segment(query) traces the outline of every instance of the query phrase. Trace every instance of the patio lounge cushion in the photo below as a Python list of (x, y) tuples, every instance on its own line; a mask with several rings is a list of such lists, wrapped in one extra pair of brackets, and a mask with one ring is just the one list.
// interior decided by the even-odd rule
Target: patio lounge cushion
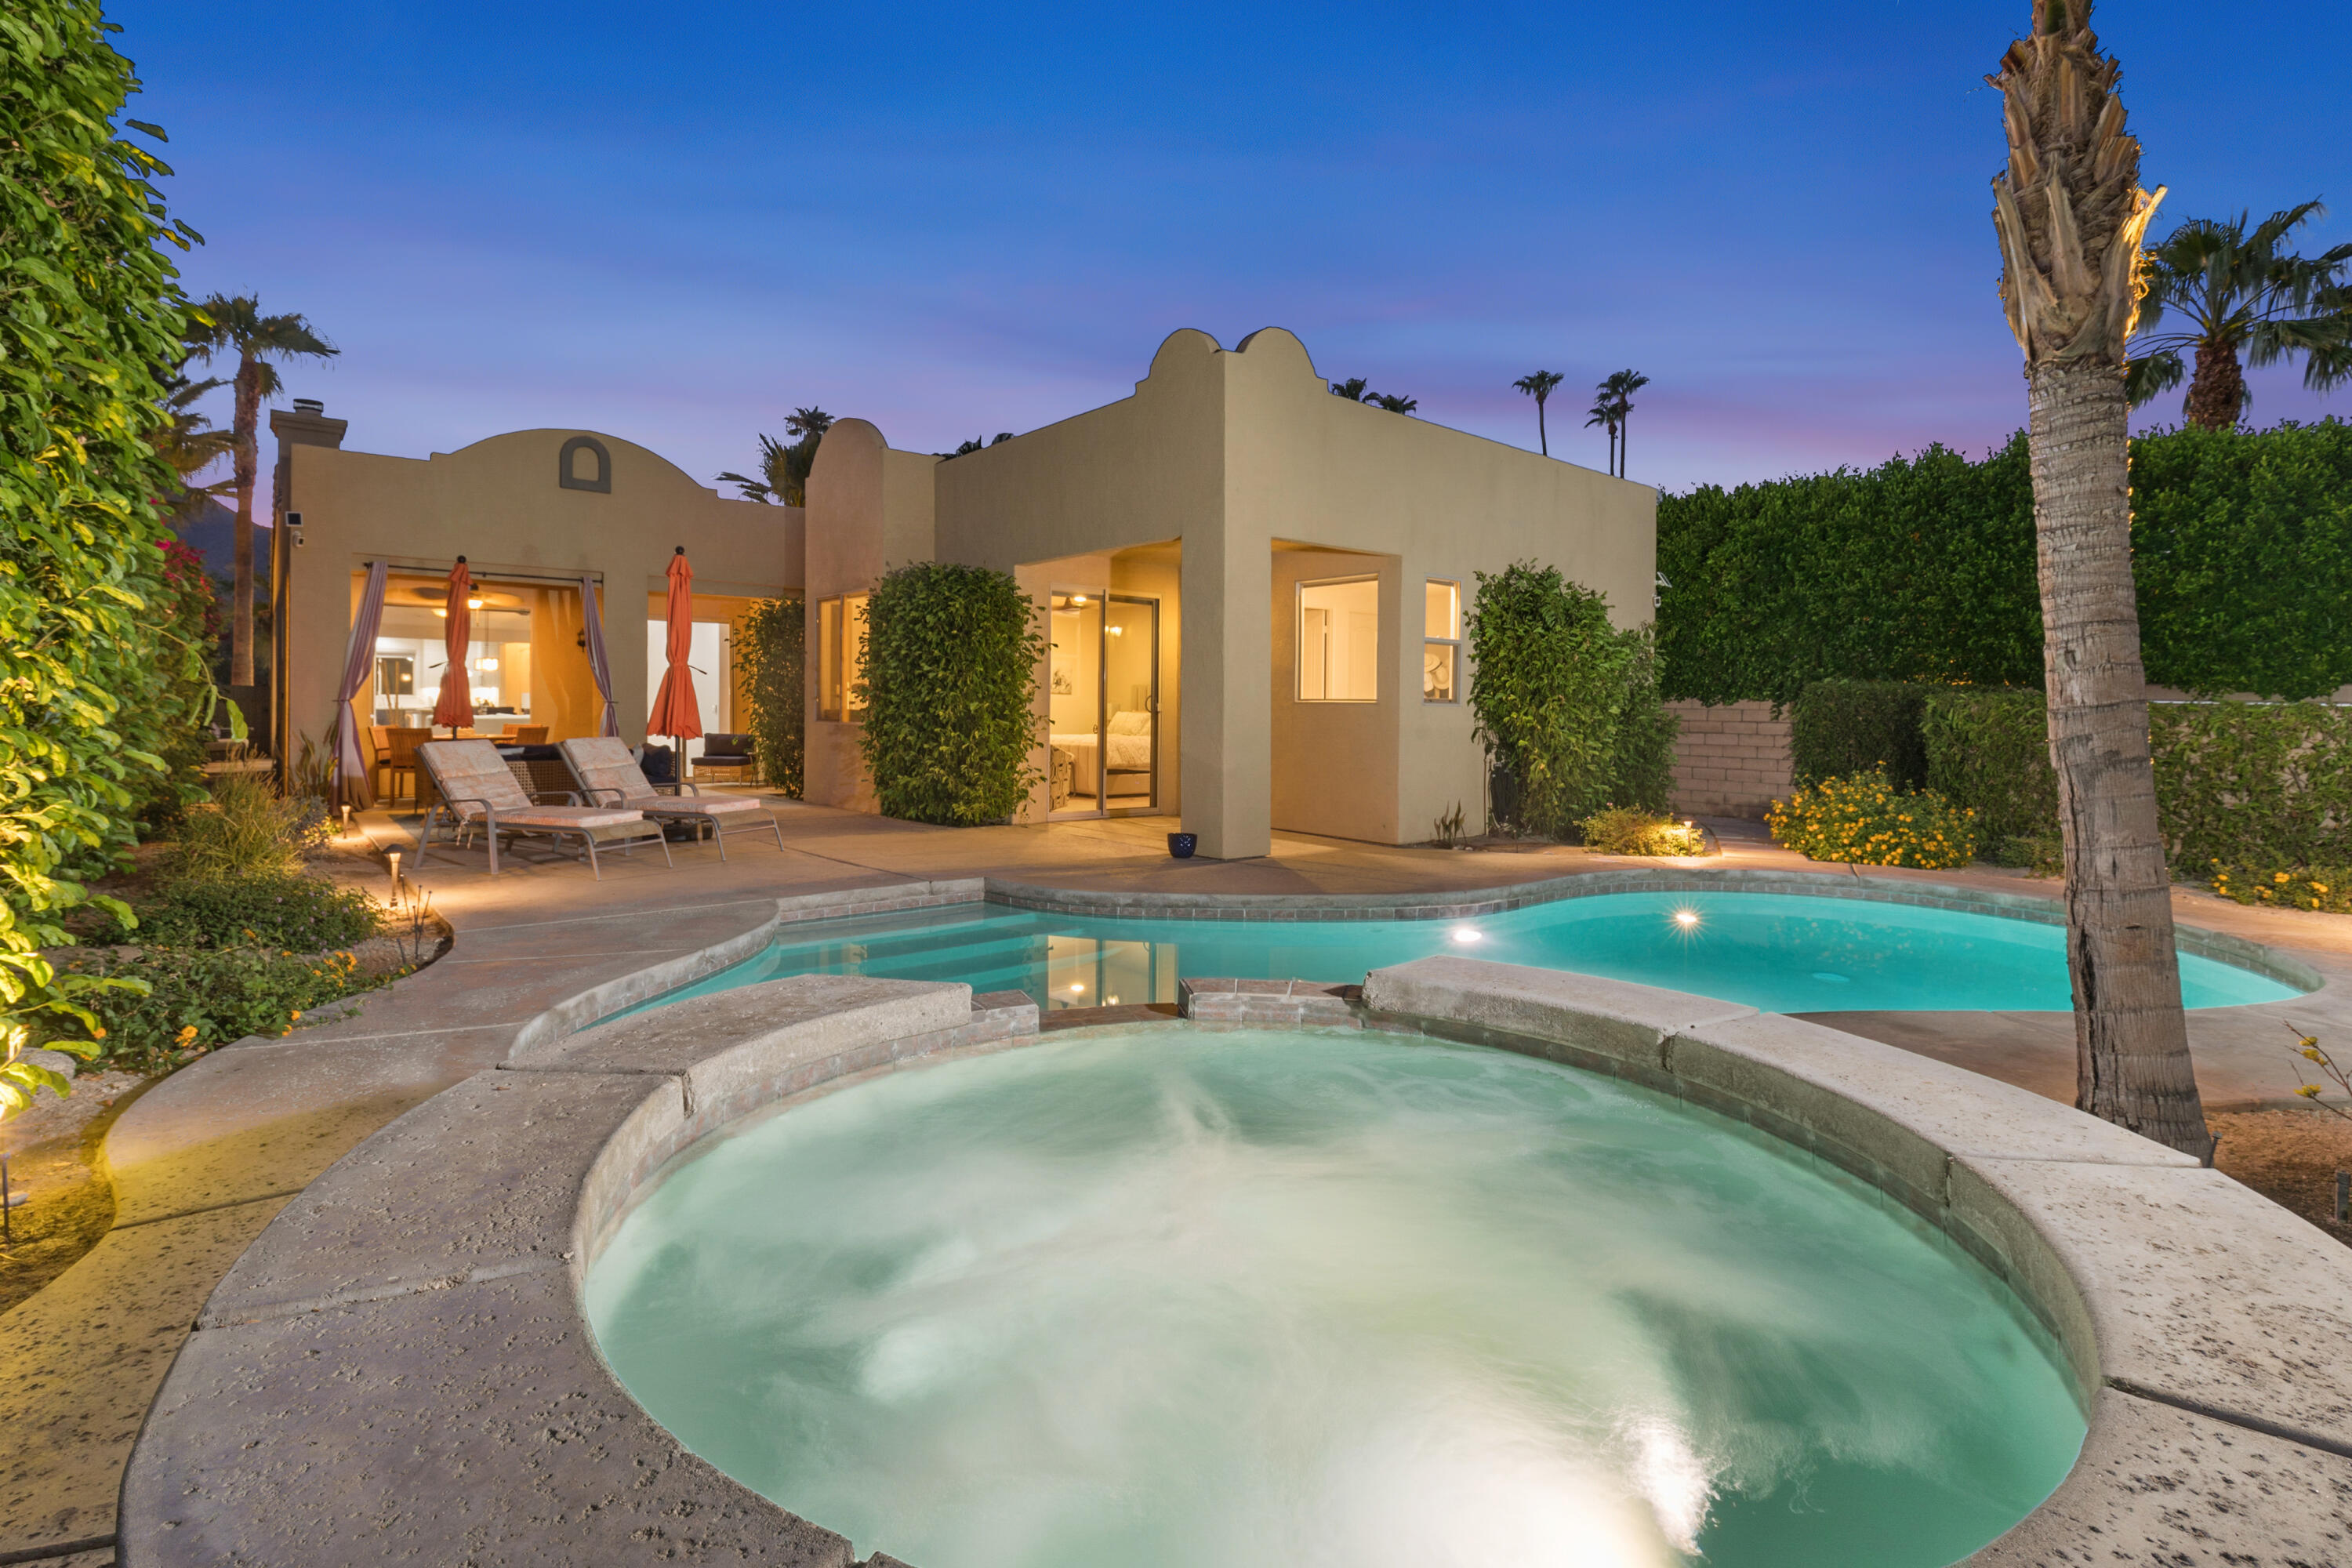
[[(531, 810), (533, 805), (494, 744), (487, 739), (426, 742), (417, 746), (417, 753), (444, 799), (452, 802), (486, 801), (502, 816)], [(469, 805), (457, 807), (464, 816), (478, 816), (480, 807)]]
[[(635, 810), (590, 807), (551, 806), (529, 806), (510, 813), (501, 809), (498, 814), (498, 825), (502, 828), (509, 826), (572, 829), (591, 829), (620, 826), (645, 821), (644, 815)], [(467, 809), (467, 820), (481, 820), (482, 814), (478, 806)]]
[(753, 797), (731, 795), (673, 797), (650, 795), (626, 800), (624, 805), (648, 816), (706, 816), (761, 810), (761, 803)]

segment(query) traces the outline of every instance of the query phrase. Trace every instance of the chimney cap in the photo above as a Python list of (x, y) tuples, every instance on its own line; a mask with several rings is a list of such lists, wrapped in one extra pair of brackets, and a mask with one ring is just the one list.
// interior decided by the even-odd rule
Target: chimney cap
[(324, 403), (320, 399), (298, 397), (293, 400), (293, 409), (298, 415), (324, 416)]

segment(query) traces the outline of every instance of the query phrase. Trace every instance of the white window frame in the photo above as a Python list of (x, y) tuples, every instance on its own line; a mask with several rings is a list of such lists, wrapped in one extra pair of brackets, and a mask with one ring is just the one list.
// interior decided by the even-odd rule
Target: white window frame
[[(1461, 637), (1462, 605), (1461, 584), (1458, 580), (1425, 577), (1423, 602), (1424, 631), (1423, 639), (1425, 652), (1428, 647), (1445, 647), (1452, 649), (1452, 680), (1450, 696), (1430, 697), (1424, 684), (1422, 700), (1431, 705), (1458, 704), (1462, 700), (1464, 664), (1462, 651), (1465, 640)], [(1427, 633), (1427, 589), (1433, 585), (1443, 585), (1452, 590), (1454, 607), (1452, 622), (1455, 634), (1450, 637), (1433, 637)]]
[[(1377, 648), (1379, 637), (1378, 585), (1381, 578), (1378, 572), (1300, 581), (1294, 585), (1294, 700), (1303, 703), (1324, 703), (1362, 705), (1377, 705), (1380, 682)], [(1373, 696), (1362, 698), (1307, 697), (1303, 691), (1306, 665), (1304, 654), (1306, 637), (1304, 596), (1309, 588), (1342, 586), (1360, 583), (1375, 584), (1375, 653), (1373, 660)]]

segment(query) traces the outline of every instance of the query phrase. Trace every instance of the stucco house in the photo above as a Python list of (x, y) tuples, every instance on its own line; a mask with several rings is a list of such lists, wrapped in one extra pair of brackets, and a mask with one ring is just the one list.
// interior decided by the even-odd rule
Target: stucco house
[[(1132, 396), (981, 450), (952, 457), (894, 449), (873, 423), (844, 418), (823, 439), (800, 510), (725, 500), (643, 447), (583, 432), (521, 431), (422, 461), (340, 451), (341, 425), (313, 413), (278, 416), (280, 511), (300, 518), (300, 547), (284, 543), (285, 712), (303, 732), (331, 721), (359, 582), (379, 552), (393, 560), (406, 595), (421, 607), (457, 553), (529, 616), (529, 711), (560, 739), (596, 697), (574, 639), (582, 577), (593, 579), (604, 608), (624, 734), (643, 735), (647, 664), (628, 655), (659, 618), (663, 567), (682, 543), (709, 596), (714, 662), (724, 661), (726, 627), (756, 597), (801, 593), (808, 602), (807, 799), (872, 810), (856, 741), (860, 630), (866, 595), (889, 567), (938, 559), (1009, 571), (1034, 599), (1050, 647), (1038, 674), (1036, 771), (1027, 821), (1139, 812), (1180, 818), (1210, 858), (1264, 856), (1276, 828), (1387, 843), (1418, 842), (1457, 804), (1474, 832), (1483, 825), (1486, 790), (1461, 637), (1477, 573), (1534, 559), (1606, 595), (1621, 626), (1649, 618), (1654, 584), (1655, 495), (1651, 488), (1332, 395), (1297, 337), (1268, 328), (1225, 350), (1204, 332), (1180, 330), (1163, 342)], [(724, 728), (730, 680), (719, 673), (712, 695)]]

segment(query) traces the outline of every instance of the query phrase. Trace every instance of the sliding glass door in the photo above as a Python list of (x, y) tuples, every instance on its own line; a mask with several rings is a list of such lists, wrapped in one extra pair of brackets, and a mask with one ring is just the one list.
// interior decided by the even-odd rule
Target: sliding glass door
[(1053, 593), (1050, 606), (1049, 689), (1052, 815), (1061, 818), (1156, 811), (1159, 763), (1159, 605), (1154, 599), (1070, 590)]

